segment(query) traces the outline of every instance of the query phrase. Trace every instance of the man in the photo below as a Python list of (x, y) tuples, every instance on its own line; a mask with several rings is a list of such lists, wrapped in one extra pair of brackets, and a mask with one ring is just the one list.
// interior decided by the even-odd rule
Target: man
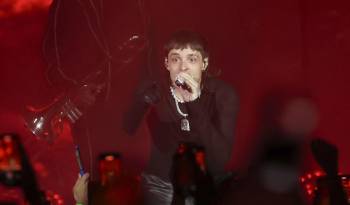
[(153, 141), (149, 163), (143, 175), (144, 186), (146, 193), (146, 204), (171, 204), (173, 192), (173, 188), (169, 181), (169, 173), (173, 156), (180, 141), (191, 142), (203, 146), (206, 150), (209, 170), (215, 177), (224, 174), (224, 165), (230, 159), (233, 137), (233, 130), (237, 109), (237, 98), (231, 86), (220, 80), (209, 76), (208, 72), (209, 66), (209, 54), (206, 42), (202, 37), (192, 31), (179, 31), (174, 34), (165, 46), (165, 53), (164, 62), (165, 68), (168, 73), (164, 84), (152, 82), (144, 84), (136, 93), (136, 98), (125, 118), (124, 129), (130, 134), (134, 133), (146, 111), (151, 109), (146, 118)]

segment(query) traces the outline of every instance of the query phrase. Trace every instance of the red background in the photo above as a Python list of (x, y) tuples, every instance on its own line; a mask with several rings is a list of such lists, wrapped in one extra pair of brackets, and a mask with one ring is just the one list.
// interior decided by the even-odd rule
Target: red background
[[(306, 90), (312, 94), (319, 109), (319, 122), (315, 135), (323, 138), (339, 147), (340, 172), (350, 173), (349, 127), (350, 103), (349, 61), (350, 47), (350, 2), (340, 0), (333, 1), (295, 0), (280, 1), (276, 0), (260, 1), (256, 0), (212, 1), (178, 0), (180, 1), (145, 0), (153, 23), (154, 39), (160, 41), (179, 28), (191, 28), (201, 32), (208, 40), (212, 49), (211, 63), (223, 69), (222, 78), (235, 87), (240, 99), (240, 107), (235, 135), (234, 151), (229, 167), (238, 169), (248, 164), (256, 142), (255, 129), (258, 123), (256, 113), (262, 97), (267, 93), (276, 89), (298, 89)], [(0, 4), (0, 132), (12, 131), (20, 133), (24, 143), (38, 173), (42, 186), (60, 193), (69, 201), (71, 196), (70, 191), (77, 174), (71, 138), (61, 139), (52, 146), (34, 140), (23, 126), (21, 116), (25, 105), (41, 105), (47, 103), (60, 92), (59, 88), (49, 84), (45, 76), (46, 66), (42, 56), (42, 41), (46, 29), (49, 1), (41, 0), (4, 0)], [(142, 168), (147, 159), (149, 139), (146, 128), (142, 127), (138, 138), (127, 139), (122, 136), (115, 140), (118, 144), (117, 149), (124, 153), (127, 161), (138, 161), (131, 164)], [(316, 168), (311, 160), (304, 169), (309, 170)], [(137, 71), (125, 71), (125, 76), (133, 76)], [(134, 78), (122, 78), (128, 81)]]

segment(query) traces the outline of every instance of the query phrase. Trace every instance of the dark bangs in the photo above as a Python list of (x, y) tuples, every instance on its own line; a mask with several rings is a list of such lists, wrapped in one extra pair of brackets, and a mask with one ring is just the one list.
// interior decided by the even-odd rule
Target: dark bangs
[(203, 59), (209, 57), (208, 49), (206, 40), (201, 36), (198, 34), (194, 32), (185, 30), (181, 30), (173, 34), (169, 40), (164, 46), (165, 56), (167, 56), (171, 49), (181, 49), (190, 48), (197, 51), (201, 53)]

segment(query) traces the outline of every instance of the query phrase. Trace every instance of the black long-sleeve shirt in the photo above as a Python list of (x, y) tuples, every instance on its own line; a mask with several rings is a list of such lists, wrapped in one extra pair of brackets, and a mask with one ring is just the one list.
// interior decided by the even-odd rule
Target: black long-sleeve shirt
[[(173, 156), (180, 141), (194, 142), (205, 147), (209, 171), (214, 175), (221, 175), (224, 171), (224, 165), (230, 159), (233, 141), (233, 134), (238, 105), (238, 100), (236, 95), (231, 86), (218, 79), (208, 78), (203, 87), (200, 98), (194, 101), (185, 103), (179, 103), (179, 107), (183, 113), (188, 113), (188, 118), (190, 125), (190, 131), (181, 131), (181, 120), (184, 118), (178, 113), (174, 99), (169, 92), (164, 92), (160, 100), (157, 104), (150, 106), (150, 111), (146, 117), (147, 122), (152, 138), (150, 159), (145, 172), (156, 175), (164, 179), (168, 180)], [(149, 108), (148, 104), (143, 99), (142, 93), (137, 96), (126, 117), (124, 128), (131, 133), (138, 125), (143, 116)]]

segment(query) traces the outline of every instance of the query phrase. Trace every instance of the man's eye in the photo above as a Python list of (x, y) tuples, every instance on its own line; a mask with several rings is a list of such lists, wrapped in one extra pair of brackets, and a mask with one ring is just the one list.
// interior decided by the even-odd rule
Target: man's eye
[(191, 63), (196, 63), (197, 62), (197, 58), (195, 57), (190, 57), (189, 60)]
[(174, 63), (175, 63), (179, 62), (179, 58), (178, 58), (174, 57), (176, 58), (171, 58), (171, 62)]

